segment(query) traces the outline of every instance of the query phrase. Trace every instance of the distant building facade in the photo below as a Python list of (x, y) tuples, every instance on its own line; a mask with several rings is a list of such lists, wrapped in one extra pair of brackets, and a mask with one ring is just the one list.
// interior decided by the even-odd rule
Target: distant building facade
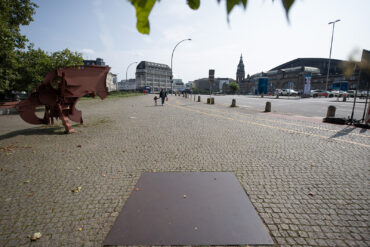
[(277, 89), (293, 89), (302, 92), (303, 90), (306, 76), (311, 76), (311, 89), (320, 89), (325, 90), (326, 88), (331, 91), (333, 83), (343, 81), (348, 82), (348, 89), (354, 89), (356, 86), (359, 71), (355, 70), (352, 76), (345, 77), (343, 67), (346, 65), (347, 61), (332, 59), (329, 74), (328, 82), (326, 84), (326, 78), (328, 66), (328, 59), (320, 58), (298, 58), (278, 66), (269, 71), (255, 74), (243, 80), (240, 84), (240, 94), (254, 94), (256, 91), (258, 78), (264, 77), (268, 77), (268, 92), (273, 92)]
[(108, 92), (115, 91), (117, 91), (117, 75), (110, 72), (107, 75), (106, 81), (106, 85)]
[(230, 81), (230, 79), (228, 78), (218, 78), (219, 82), (219, 90), (222, 91), (223, 91), (224, 86), (225, 86), (229, 85)]
[(196, 89), (198, 89), (202, 91), (207, 91), (211, 90), (213, 92), (218, 92), (219, 90), (219, 82), (216, 77), (215, 80), (211, 83), (210, 84), (209, 78), (202, 78), (200, 79), (194, 80), (194, 84)]
[(245, 78), (245, 71), (244, 67), (243, 58), (241, 54), (239, 63), (237, 67), (236, 80), (238, 83), (242, 82)]
[(191, 90), (192, 88), (193, 83), (191, 82), (189, 82), (185, 84), (185, 89)]
[(235, 80), (230, 78), (215, 78), (213, 83), (210, 84), (209, 79), (207, 78), (200, 78), (202, 79), (194, 80), (192, 83), (192, 87), (198, 89), (202, 91), (207, 91), (209, 92), (211, 86), (211, 91), (214, 93), (219, 93), (224, 92), (224, 89), (229, 83), (234, 82), (235, 82)]
[(83, 64), (86, 65), (94, 65), (107, 66), (102, 58), (96, 58), (96, 60), (83, 60)]
[(130, 80), (125, 81), (127, 80), (121, 80), (118, 84), (118, 90), (123, 91), (135, 91), (136, 89), (136, 80), (134, 79), (128, 79)]
[(173, 79), (173, 90), (175, 91), (182, 92), (185, 88), (185, 86), (183, 82), (182, 83), (182, 79)]
[(164, 64), (157, 63), (145, 61), (141, 61), (136, 68), (136, 86), (138, 90), (142, 89), (149, 85), (154, 93), (158, 93), (162, 88), (168, 91), (172, 90), (171, 89), (171, 70), (169, 66)]
[[(322, 75), (326, 75), (327, 74), (328, 66), (328, 59), (326, 58), (298, 58), (288, 62), (271, 69), (270, 71), (274, 71), (276, 70), (293, 68), (298, 67), (314, 67), (319, 69)], [(330, 66), (329, 74), (332, 75), (339, 74), (343, 74), (342, 64), (346, 62), (347, 61), (335, 59), (331, 59)]]

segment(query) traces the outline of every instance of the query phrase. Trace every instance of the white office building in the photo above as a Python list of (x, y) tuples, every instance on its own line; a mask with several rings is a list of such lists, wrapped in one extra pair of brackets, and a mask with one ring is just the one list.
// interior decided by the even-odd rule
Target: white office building
[(172, 90), (171, 89), (171, 70), (169, 66), (164, 64), (155, 63), (146, 61), (142, 61), (137, 65), (136, 72), (136, 89), (140, 90), (144, 89), (149, 86), (151, 88), (151, 92), (158, 93), (162, 88), (168, 91)]

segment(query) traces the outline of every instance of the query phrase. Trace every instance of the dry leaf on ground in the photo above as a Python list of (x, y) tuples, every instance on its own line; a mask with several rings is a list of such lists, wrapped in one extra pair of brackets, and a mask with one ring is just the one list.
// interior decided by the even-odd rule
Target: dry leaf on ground
[(80, 186), (76, 187), (77, 188), (70, 190), (75, 193), (79, 192), (82, 188), (83, 187)]
[(35, 241), (43, 236), (42, 235), (40, 232), (35, 232), (31, 237), (30, 235), (30, 239), (33, 241)]

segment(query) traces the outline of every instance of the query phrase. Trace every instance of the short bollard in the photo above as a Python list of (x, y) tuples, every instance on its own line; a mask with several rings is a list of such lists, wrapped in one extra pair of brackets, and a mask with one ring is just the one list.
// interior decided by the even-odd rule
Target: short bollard
[(331, 105), (331, 106), (328, 107), (327, 113), (326, 117), (328, 118), (331, 117), (335, 117), (335, 115), (336, 107)]
[(232, 99), (231, 107), (236, 107), (236, 99)]
[(271, 112), (271, 102), (267, 102), (266, 101), (265, 112)]
[(196, 96), (194, 94), (194, 101), (196, 101)]
[(212, 98), (207, 98), (207, 104), (214, 104), (214, 98), (210, 97)]
[(198, 102), (201, 102), (201, 96), (198, 96)]
[(261, 98), (265, 97), (264, 96), (263, 92), (261, 95)]
[(343, 102), (346, 102), (346, 98), (347, 100), (346, 96), (343, 96)]
[(279, 98), (279, 94), (277, 94), (276, 97), (277, 100)]

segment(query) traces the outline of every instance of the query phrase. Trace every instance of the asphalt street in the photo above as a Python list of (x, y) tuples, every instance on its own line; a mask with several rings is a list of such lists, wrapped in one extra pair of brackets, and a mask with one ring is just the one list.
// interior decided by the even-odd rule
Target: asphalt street
[[(343, 98), (327, 98), (323, 97), (319, 98), (306, 98), (282, 96), (278, 98), (271, 96), (265, 96), (262, 98), (259, 96), (249, 96), (251, 95), (243, 96), (239, 95), (233, 96), (216, 96), (215, 97), (216, 104), (221, 104), (226, 106), (231, 104), (232, 99), (235, 97), (238, 106), (247, 108), (258, 111), (263, 111), (266, 103), (269, 100), (272, 104), (272, 111), (276, 113), (300, 115), (303, 116), (322, 118), (326, 116), (327, 110), (330, 105), (336, 106), (336, 117), (341, 117), (348, 118), (352, 113), (354, 98), (348, 98), (346, 102), (343, 102)], [(354, 117), (356, 119), (362, 119), (365, 103), (365, 99), (358, 99), (355, 106)], [(204, 97), (208, 97), (205, 94)]]

